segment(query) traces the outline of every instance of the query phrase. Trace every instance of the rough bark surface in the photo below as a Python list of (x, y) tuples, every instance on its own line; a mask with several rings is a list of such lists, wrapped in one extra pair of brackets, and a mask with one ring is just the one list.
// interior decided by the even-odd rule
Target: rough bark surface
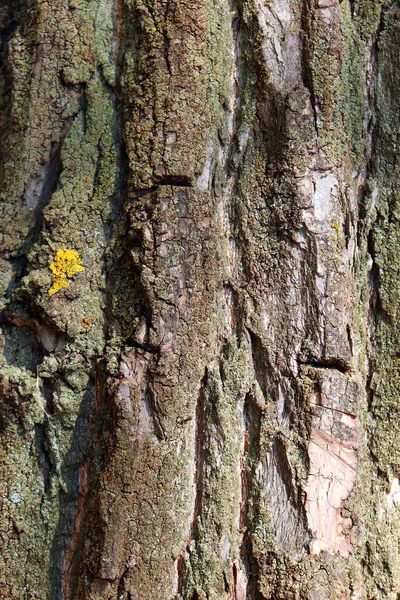
[[(0, 228), (1, 232), (0, 401), (0, 598), (54, 600), (398, 600), (400, 596), (400, 426), (398, 392), (400, 385), (400, 208), (398, 152), (399, 132), (400, 9), (396, 1), (367, 0), (4, 0), (0, 9)], [(85, 265), (65, 289), (49, 294), (54, 277), (49, 267), (59, 249), (76, 250)]]

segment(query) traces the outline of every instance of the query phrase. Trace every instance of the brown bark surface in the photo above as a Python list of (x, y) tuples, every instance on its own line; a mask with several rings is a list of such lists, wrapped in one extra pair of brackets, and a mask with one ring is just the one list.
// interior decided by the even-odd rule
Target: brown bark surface
[(371, 0), (5, 0), (0, 8), (0, 311), (0, 600), (398, 600), (400, 596), (400, 430), (399, 407), (400, 367), (400, 208), (398, 155), (399, 127), (400, 9), (397, 2)]

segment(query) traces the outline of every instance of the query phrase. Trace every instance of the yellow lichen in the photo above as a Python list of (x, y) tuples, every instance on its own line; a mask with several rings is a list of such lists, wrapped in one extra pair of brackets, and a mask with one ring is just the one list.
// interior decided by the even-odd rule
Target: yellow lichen
[(335, 230), (336, 230), (337, 234), (339, 234), (341, 233), (341, 229), (339, 223), (335, 221), (331, 223), (331, 227)]
[(59, 249), (54, 258), (54, 262), (48, 266), (55, 276), (52, 287), (47, 291), (50, 296), (64, 288), (68, 288), (70, 284), (67, 278), (71, 278), (76, 273), (85, 270), (81, 259), (77, 251), (66, 249)]

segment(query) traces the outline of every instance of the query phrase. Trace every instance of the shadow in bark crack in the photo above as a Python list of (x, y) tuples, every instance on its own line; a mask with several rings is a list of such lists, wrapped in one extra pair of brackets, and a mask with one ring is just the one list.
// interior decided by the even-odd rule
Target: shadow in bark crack
[(63, 598), (73, 598), (78, 583), (77, 578), (78, 566), (85, 537), (84, 532), (84, 517), (86, 505), (86, 499), (91, 487), (99, 457), (95, 455), (96, 449), (95, 441), (101, 430), (101, 423), (96, 406), (95, 381), (91, 378), (86, 392), (82, 400), (71, 437), (70, 446), (61, 465), (55, 465), (52, 461), (50, 476), (53, 480), (53, 485), (59, 485), (59, 518), (50, 553), (49, 583), (50, 595), (50, 600), (59, 600)]
[(260, 492), (257, 485), (254, 485), (256, 472), (260, 450), (260, 440), (262, 411), (257, 405), (253, 395), (250, 391), (245, 398), (243, 411), (244, 431), (244, 448), (242, 474), (241, 473), (242, 489), (240, 520), (240, 527), (244, 532), (240, 552), (241, 559), (245, 568), (248, 582), (247, 587), (246, 599), (257, 600), (262, 598), (258, 590), (258, 564), (253, 552), (252, 538), (254, 526), (258, 518), (260, 498)]
[(201, 515), (203, 499), (204, 477), (205, 455), (205, 408), (206, 400), (204, 391), (207, 386), (207, 370), (201, 382), (196, 409), (196, 422), (195, 445), (195, 500), (191, 528), (191, 539), (198, 540), (199, 536), (198, 525), (198, 521)]
[(25, 203), (34, 213), (35, 221), (24, 241), (19, 251), (23, 254), (27, 254), (35, 242), (37, 242), (42, 228), (42, 217), (44, 208), (48, 205), (53, 194), (57, 189), (59, 179), (62, 169), (61, 155), (62, 141), (68, 131), (73, 119), (71, 118), (60, 134), (60, 141), (52, 144), (49, 159), (46, 165), (41, 167), (41, 177), (31, 178), (25, 191)]

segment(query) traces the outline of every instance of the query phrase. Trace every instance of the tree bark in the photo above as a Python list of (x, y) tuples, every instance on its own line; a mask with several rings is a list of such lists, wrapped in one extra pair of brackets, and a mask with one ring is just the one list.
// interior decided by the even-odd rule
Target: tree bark
[[(367, 600), (400, 599), (400, 427), (398, 393), (400, 385), (400, 210), (398, 150), (399, 124), (400, 11), (397, 2), (382, 0), (45, 0), (4, 0), (0, 10), (1, 286), (0, 385), (0, 599), (99, 600)], [(75, 273), (60, 257), (74, 257)]]

